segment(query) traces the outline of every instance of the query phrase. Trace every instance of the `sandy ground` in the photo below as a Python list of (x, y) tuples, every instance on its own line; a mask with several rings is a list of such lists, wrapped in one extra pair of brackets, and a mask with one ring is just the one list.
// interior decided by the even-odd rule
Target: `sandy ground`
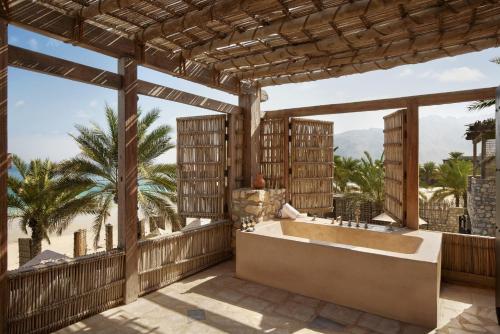
[[(96, 251), (93, 248), (93, 238), (92, 227), (93, 217), (91, 216), (84, 215), (76, 217), (70, 227), (60, 236), (54, 234), (49, 237), (51, 242), (49, 245), (45, 240), (42, 244), (42, 250), (49, 249), (56, 252), (64, 254), (69, 257), (73, 257), (73, 233), (80, 229), (87, 229), (87, 253), (92, 253)], [(18, 247), (17, 239), (29, 237), (19, 228), (18, 224), (9, 221), (8, 238), (8, 269), (11, 270), (18, 268), (19, 264)], [(108, 221), (110, 223), (114, 226), (113, 238), (115, 247), (117, 244), (117, 210), (114, 208)], [(98, 251), (104, 250), (105, 244), (105, 239), (104, 226), (101, 232), (101, 234)]]

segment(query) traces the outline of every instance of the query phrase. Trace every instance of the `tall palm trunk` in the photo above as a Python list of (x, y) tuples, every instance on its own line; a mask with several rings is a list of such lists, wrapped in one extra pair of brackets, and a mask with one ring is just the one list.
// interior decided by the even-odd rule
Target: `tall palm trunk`
[(31, 252), (31, 256), (32, 258), (36, 256), (41, 253), (42, 249), (42, 245), (43, 235), (42, 231), (39, 226), (37, 220), (34, 220), (30, 221), (29, 226), (32, 230), (31, 235), (32, 243)]

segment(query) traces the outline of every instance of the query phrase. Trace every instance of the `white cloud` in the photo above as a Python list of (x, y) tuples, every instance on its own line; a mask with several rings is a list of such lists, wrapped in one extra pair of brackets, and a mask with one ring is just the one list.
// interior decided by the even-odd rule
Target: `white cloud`
[(19, 100), (15, 102), (15, 107), (19, 108), (20, 107), (24, 106), (25, 105), (25, 101), (23, 100)]
[(89, 104), (90, 107), (92, 108), (96, 108), (98, 105), (98, 101), (96, 100), (91, 100)]
[(462, 67), (452, 68), (436, 74), (436, 78), (440, 81), (445, 82), (460, 82), (477, 81), (481, 79), (485, 78), (485, 75), (480, 71), (474, 68), (467, 67), (466, 65)]
[(28, 43), (29, 47), (35, 50), (39, 49), (38, 48), (38, 41), (36, 39), (32, 38), (31, 37), (28, 41)]
[(399, 74), (399, 76), (403, 77), (413, 75), (414, 73), (413, 69), (409, 68), (410, 67), (405, 67)]
[(50, 48), (53, 48), (58, 47), (63, 44), (62, 42), (54, 39), (48, 39), (47, 43), (46, 41), (46, 46)]

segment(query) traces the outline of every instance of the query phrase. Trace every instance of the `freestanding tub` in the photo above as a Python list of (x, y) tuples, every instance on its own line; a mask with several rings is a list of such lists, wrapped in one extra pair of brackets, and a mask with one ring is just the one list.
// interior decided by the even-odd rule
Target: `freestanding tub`
[(236, 273), (237, 277), (292, 292), (418, 325), (433, 328), (437, 326), (440, 282), (441, 240), (441, 233), (400, 229), (389, 231), (384, 227), (370, 225), (369, 229), (333, 225), (325, 219), (300, 218), (296, 220), (272, 220), (257, 225), (254, 232), (236, 232)]

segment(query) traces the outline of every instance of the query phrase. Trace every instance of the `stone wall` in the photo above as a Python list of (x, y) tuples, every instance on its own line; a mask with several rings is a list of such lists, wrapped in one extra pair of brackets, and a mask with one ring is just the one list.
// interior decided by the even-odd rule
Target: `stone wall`
[(446, 202), (424, 202), (420, 201), (419, 206), (419, 214), (422, 219), (427, 222), (426, 229), (436, 231), (455, 233), (459, 233), (459, 217), (465, 213), (465, 209), (462, 207), (454, 207), (454, 203)]
[(232, 191), (232, 218), (234, 230), (233, 231), (233, 248), (235, 240), (236, 230), (241, 228), (241, 218), (248, 217), (253, 217), (257, 222), (261, 222), (264, 220), (274, 218), (279, 210), (285, 202), (286, 190), (284, 189), (264, 189), (260, 190), (247, 188), (237, 189)]
[(479, 177), (469, 177), (467, 197), (468, 204), (467, 205), (468, 213), (470, 217), (472, 234), (491, 236), (495, 236), (496, 202), (496, 196), (495, 177), (488, 177), (483, 179)]

